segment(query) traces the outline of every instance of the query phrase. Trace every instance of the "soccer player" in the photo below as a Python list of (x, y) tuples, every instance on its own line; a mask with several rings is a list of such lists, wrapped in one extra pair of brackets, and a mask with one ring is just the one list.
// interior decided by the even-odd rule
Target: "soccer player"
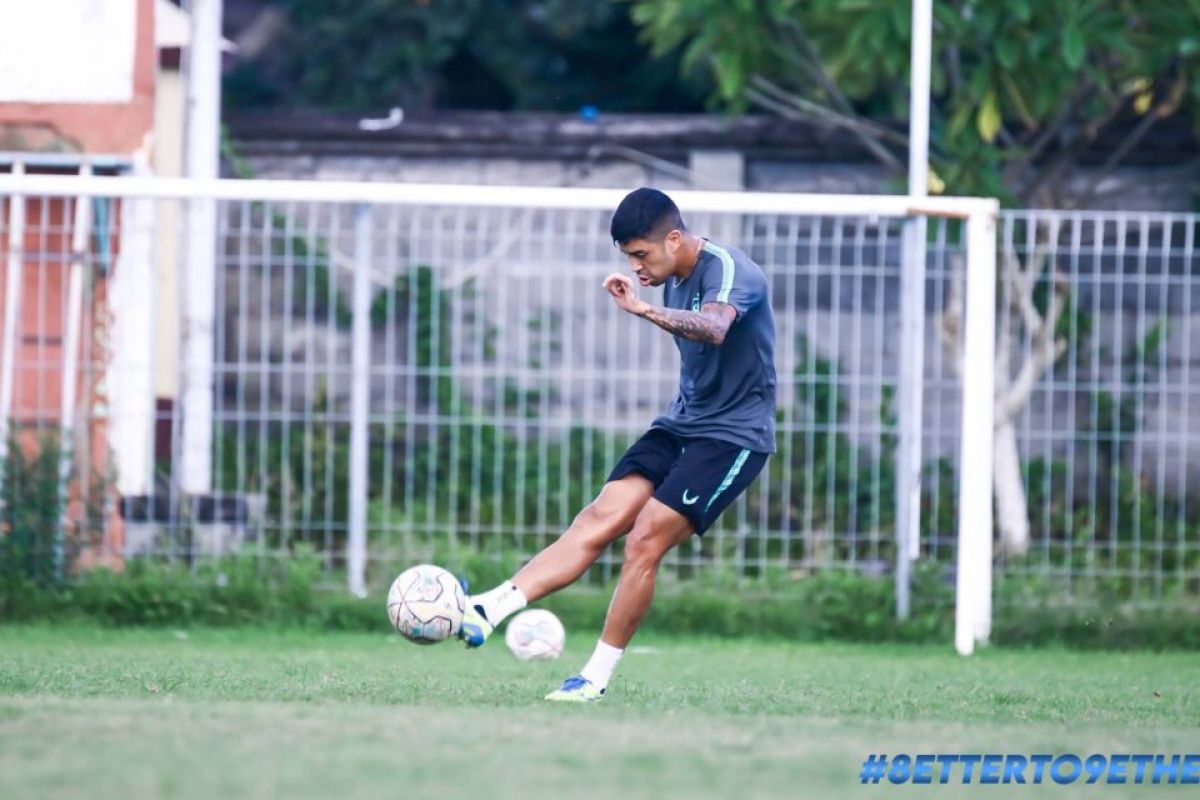
[(568, 678), (546, 700), (583, 702), (600, 700), (621, 657), (653, 599), (657, 569), (666, 553), (693, 535), (702, 535), (759, 474), (774, 448), (776, 393), (774, 358), (774, 323), (765, 273), (741, 251), (701, 238), (686, 228), (676, 204), (661, 191), (642, 187), (625, 196), (612, 217), (610, 231), (641, 286), (665, 286), (663, 308), (639, 300), (634, 283), (627, 275), (612, 273), (602, 283), (617, 307), (674, 335), (681, 361), (679, 391), (670, 406), (618, 462), (598, 496), (574, 520), (568, 529), (507, 581), (489, 591), (469, 598), (460, 634), (470, 648), (481, 646), (500, 622), (523, 607), (576, 581), (612, 541), (626, 535), (622, 569), (595, 652), (579, 674)]

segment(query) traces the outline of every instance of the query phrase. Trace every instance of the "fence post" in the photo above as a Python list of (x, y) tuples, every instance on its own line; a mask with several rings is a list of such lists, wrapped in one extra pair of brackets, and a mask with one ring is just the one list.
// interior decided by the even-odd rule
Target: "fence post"
[(901, 306), (901, 335), (898, 404), (899, 443), (895, 458), (896, 490), (896, 583), (895, 587), (897, 618), (902, 621), (910, 616), (912, 564), (919, 557), (924, 370), (926, 247), (927, 218), (920, 216), (905, 223), (902, 239)]
[[(26, 198), (23, 194), (9, 194), (8, 244), (2, 351), (0, 355), (0, 459), (4, 458), (7, 452), (13, 401), (16, 343), (19, 328), (18, 321), (21, 315), (21, 299), (24, 270), (24, 252), (23, 248)], [(12, 167), (12, 175), (19, 178), (24, 172), (24, 165), (18, 160)], [(4, 475), (0, 473), (0, 481)]]
[[(187, 203), (186, 256), (184, 278), (184, 345), (181, 393), (182, 411), (182, 447), (179, 485), (186, 494), (204, 495), (213, 491), (213, 432), (216, 289), (217, 285), (217, 199), (196, 194)], [(195, 0), (189, 4), (193, 28), (192, 44), (187, 50), (187, 98), (185, 172), (188, 178), (216, 179), (219, 175), (220, 127), (220, 33), (222, 21), (222, 0)]]
[[(59, 524), (54, 540), (54, 571), (56, 580), (61, 580), (63, 564), (63, 546), (69, 519), (68, 509), (69, 487), (74, 459), (74, 434), (82, 318), (84, 303), (84, 271), (90, 268), (88, 261), (90, 237), (92, 198), (80, 196), (75, 199), (69, 268), (65, 331), (63, 350), (62, 396), (60, 406), (60, 452), (58, 488)], [(89, 176), (93, 173), (90, 165), (84, 164), (80, 171), (81, 176)]]
[(959, 461), (957, 587), (955, 645), (959, 654), (970, 655), (976, 642), (985, 642), (990, 634), (993, 530), (993, 464), (994, 430), (996, 250), (995, 214), (974, 213), (969, 217), (967, 225), (967, 257), (966, 298), (962, 376), (962, 411)]
[(355, 207), (355, 236), (352, 302), (351, 423), (349, 486), (349, 531), (347, 549), (348, 587), (351, 593), (359, 597), (366, 597), (368, 444), (370, 316), (371, 290), (370, 286), (372, 205), (360, 204)]
[[(901, 281), (902, 294), (899, 399), (899, 447), (896, 456), (896, 604), (898, 620), (908, 619), (910, 609), (911, 565), (919, 555), (922, 440), (924, 340), (925, 326), (924, 308), (926, 217), (918, 216), (904, 224)], [(910, 144), (908, 156), (908, 192), (910, 197), (923, 198), (927, 196), (931, 40), (932, 34), (932, 0), (913, 0), (912, 7), (910, 118)]]

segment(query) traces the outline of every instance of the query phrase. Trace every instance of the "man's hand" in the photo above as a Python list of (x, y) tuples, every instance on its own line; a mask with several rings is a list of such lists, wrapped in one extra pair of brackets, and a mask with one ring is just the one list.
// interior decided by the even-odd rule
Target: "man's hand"
[(636, 292), (633, 282), (628, 276), (617, 273), (612, 273), (604, 280), (603, 287), (613, 298), (616, 305), (627, 312), (639, 316), (647, 309), (648, 305), (637, 298)]
[(603, 286), (613, 298), (616, 305), (629, 313), (646, 319), (672, 334), (693, 341), (716, 346), (722, 345), (726, 335), (737, 316), (736, 310), (729, 304), (716, 302), (705, 303), (698, 312), (656, 307), (637, 299), (632, 279), (624, 275), (615, 272), (605, 279)]

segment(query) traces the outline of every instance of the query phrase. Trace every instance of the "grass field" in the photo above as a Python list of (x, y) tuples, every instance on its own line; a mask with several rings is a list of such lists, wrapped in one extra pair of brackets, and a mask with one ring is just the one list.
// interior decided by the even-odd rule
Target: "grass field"
[(1087, 797), (1194, 796), (1195, 787), (1175, 786), (860, 786), (860, 762), (871, 752), (1081, 753), (1200, 752), (1200, 658), (1187, 654), (990, 650), (964, 661), (945, 648), (795, 645), (712, 640), (644, 639), (627, 655), (606, 700), (595, 707), (550, 707), (540, 696), (583, 662), (593, 642), (592, 635), (576, 635), (557, 664), (519, 664), (498, 643), (471, 654), (452, 644), (420, 649), (393, 636), (245, 630), (95, 630), (82, 628), (0, 627), (0, 798), (309, 797), (539, 798), (870, 797), (897, 796)]

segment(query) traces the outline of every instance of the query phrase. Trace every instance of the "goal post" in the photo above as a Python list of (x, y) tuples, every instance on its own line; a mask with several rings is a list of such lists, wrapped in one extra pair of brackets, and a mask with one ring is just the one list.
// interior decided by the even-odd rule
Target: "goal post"
[[(492, 465), (508, 465), (503, 447), (518, 448), (515, 470), (447, 470), (450, 491), (470, 495), (464, 502), (448, 502), (411, 468), (407, 484), (393, 489), (410, 505), (427, 505), (426, 519), (397, 522), (411, 530), (462, 532), (473, 543), (488, 534), (536, 530), (537, 542), (556, 534), (569, 511), (566, 490), (486, 524), (477, 517), (453, 516), (489, 504), (492, 472), (518, 473), (516, 488), (495, 496), (512, 509), (514, 492), (558, 491), (572, 464), (564, 433), (582, 420), (597, 429), (637, 425), (671, 385), (669, 342), (649, 341), (645, 365), (615, 358), (632, 340), (596, 291), (598, 271), (621, 269), (623, 263), (607, 239), (607, 217), (627, 192), (613, 189), (255, 180), (210, 180), (0, 175), (0, 198), (20, 206), (20, 198), (88, 197), (172, 202), (215, 201), (220, 213), (237, 215), (238, 224), (219, 227), (229, 253), (254, 253), (254, 259), (226, 257), (217, 268), (238, 274), (245, 285), (270, 281), (268, 266), (299, 275), (314, 261), (278, 237), (320, 230), (336, 273), (320, 273), (330, 286), (345, 277), (353, 326), (340, 327), (331, 311), (329, 341), (351, 340), (336, 385), (353, 387), (345, 404), (349, 447), (344, 565), (353, 592), (365, 592), (367, 564), (385, 556), (373, 550), (386, 527), (368, 515), (368, 492), (378, 480), (369, 454), (399, 409), (374, 387), (407, 381), (409, 400), (450, 373), (460, 394), (472, 393), (478, 417), (502, 417), (513, 438), (498, 440)], [(988, 637), (991, 619), (993, 406), (994, 402), (997, 200), (982, 198), (927, 197), (667, 190), (699, 233), (718, 233), (751, 254), (788, 294), (776, 307), (790, 316), (777, 339), (777, 369), (794, 394), (801, 392), (796, 364), (807, 364), (809, 390), (815, 376), (830, 381), (832, 397), (815, 419), (793, 415), (784, 419), (795, 441), (808, 441), (808, 459), (782, 464), (730, 512), (724, 525), (671, 563), (689, 571), (713, 564), (759, 575), (778, 568), (806, 574), (814, 569), (843, 566), (879, 574), (894, 551), (881, 534), (895, 519), (884, 513), (882, 463), (893, 435), (884, 414), (903, 353), (891, 329), (905, 220), (956, 221), (954, 270), (964, 282), (956, 429), (941, 436), (943, 457), (957, 456), (954, 516), (957, 520), (955, 646), (964, 655)], [(460, 293), (461, 308), (426, 304), (434, 318), (411, 331), (458, 328), (455, 353), (429, 354), (402, 366), (382, 364), (378, 328), (399, 318), (394, 304), (373, 302), (401, 276), (393, 271), (401, 260), (446, 272), (439, 286)], [(439, 430), (470, 459), (460, 402), (442, 408), (429, 400), (419, 423), (426, 437)], [(548, 312), (537, 320), (515, 319), (519, 300), (574, 301), (583, 318), (567, 326)], [(562, 384), (530, 401), (514, 393), (520, 412), (506, 410), (505, 392), (529, 380)], [(260, 408), (217, 409), (228, 419), (284, 419), (264, 395)], [(837, 461), (848, 484), (814, 488), (809, 472)], [(423, 456), (411, 434), (388, 468), (411, 467)], [(864, 481), (875, 497), (846, 514), (839, 492), (862, 494)], [(259, 370), (312, 375), (313, 365), (289, 362)], [(262, 316), (303, 305), (286, 297), (262, 304)], [(498, 341), (499, 355), (480, 340), (506, 326), (513, 338)], [(234, 362), (220, 379), (234, 382), (246, 369)], [(461, 288), (485, 280), (495, 281), (495, 293)], [(567, 345), (544, 342), (555, 324)], [(308, 528), (329, 529), (333, 520), (309, 520)], [(438, 463), (436, 453), (426, 463), (431, 481)], [(528, 422), (539, 414), (553, 420), (540, 427)], [(565, 285), (545, 290), (547, 274)], [(561, 474), (538, 475), (550, 462)], [(552, 462), (545, 455), (558, 447), (563, 457)], [(935, 318), (925, 311), (926, 339)], [(535, 359), (519, 348), (541, 347)], [(823, 337), (842, 338), (837, 351)]]
[(962, 367), (962, 408), (959, 474), (958, 539), (955, 629), (955, 648), (961, 655), (969, 655), (977, 642), (986, 643), (990, 634), (992, 606), (993, 520), (993, 479), (995, 354), (996, 214), (972, 214), (967, 221), (967, 259), (965, 324)]

